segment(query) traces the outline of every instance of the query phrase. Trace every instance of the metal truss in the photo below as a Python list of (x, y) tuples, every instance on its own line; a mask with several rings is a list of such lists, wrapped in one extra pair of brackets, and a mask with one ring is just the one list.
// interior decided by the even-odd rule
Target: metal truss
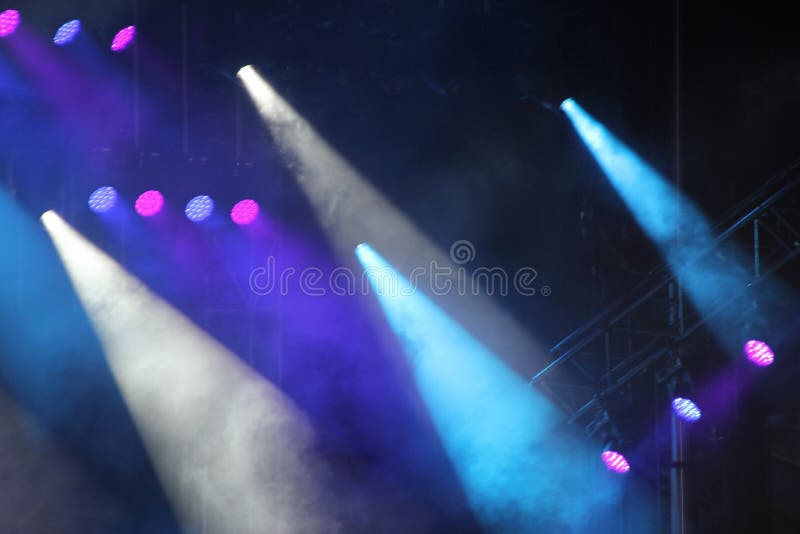
[(530, 383), (542, 390), (568, 414), (570, 423), (580, 421), (590, 427), (593, 419), (604, 410), (604, 400), (619, 391), (637, 376), (669, 355), (689, 337), (716, 315), (735, 303), (767, 277), (800, 255), (800, 159), (785, 171), (773, 177), (751, 196), (728, 211), (713, 229), (716, 238), (712, 245), (686, 261), (688, 266), (700, 269), (713, 269), (729, 263), (728, 250), (753, 256), (752, 265), (741, 277), (749, 281), (738, 293), (725, 296), (712, 306), (713, 312), (701, 315), (690, 306), (684, 304), (680, 281), (665, 264), (655, 269), (627, 294), (551, 348), (552, 362), (534, 376)]

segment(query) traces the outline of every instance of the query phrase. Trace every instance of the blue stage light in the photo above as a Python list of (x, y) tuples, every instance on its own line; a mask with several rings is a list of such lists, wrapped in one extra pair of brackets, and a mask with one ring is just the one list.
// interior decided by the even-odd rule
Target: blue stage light
[(672, 400), (672, 409), (677, 416), (687, 422), (696, 422), (702, 417), (702, 413), (699, 407), (691, 400), (687, 398), (677, 397)]
[[(703, 316), (714, 317), (710, 325), (718, 339), (734, 352), (741, 349), (732, 342), (728, 326), (740, 317), (740, 309), (723, 306), (750, 285), (751, 275), (738, 249), (733, 246), (718, 245), (711, 225), (692, 200), (679, 192), (675, 185), (665, 178), (572, 99), (567, 99), (560, 106), (601, 168), (647, 235), (659, 249), (668, 262), (673, 273), (680, 278), (688, 296)], [(716, 255), (706, 254), (711, 249), (716, 249)]]
[(81, 31), (81, 22), (76, 19), (65, 23), (58, 29), (53, 39), (54, 44), (61, 46), (65, 45), (73, 41)]
[[(360, 244), (355, 251), (378, 301), (405, 354), (421, 397), (476, 516), (489, 531), (520, 531), (520, 524), (532, 524), (546, 516), (570, 526), (568, 530), (580, 530), (587, 511), (599, 502), (610, 502), (614, 497), (612, 482), (596, 465), (596, 449), (577, 442), (555, 429), (562, 416), (548, 401), (461, 326), (414, 286), (368, 244)], [(503, 522), (513, 515), (517, 523), (510, 525)]]
[(109, 211), (116, 205), (118, 198), (117, 190), (110, 186), (105, 186), (97, 189), (91, 194), (88, 202), (89, 208), (96, 213), (103, 213)]
[(187, 204), (185, 210), (186, 217), (191, 221), (196, 222), (201, 222), (210, 217), (214, 209), (214, 203), (210, 196), (204, 195), (200, 195), (191, 199)]

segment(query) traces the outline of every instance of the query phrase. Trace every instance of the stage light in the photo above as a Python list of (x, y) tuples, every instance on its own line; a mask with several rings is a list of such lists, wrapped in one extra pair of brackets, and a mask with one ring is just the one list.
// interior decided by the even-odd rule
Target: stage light
[(760, 367), (765, 367), (770, 365), (774, 362), (775, 356), (773, 351), (769, 345), (762, 341), (753, 339), (746, 342), (744, 347), (744, 351), (748, 359), (756, 365)]
[(9, 36), (15, 32), (19, 25), (21, 20), (20, 13), (15, 10), (9, 9), (0, 13), (0, 38)]
[(702, 413), (699, 407), (690, 399), (681, 397), (677, 397), (672, 400), (672, 408), (674, 413), (682, 420), (692, 423), (697, 421), (702, 417)]
[(245, 199), (235, 204), (231, 211), (231, 218), (237, 225), (248, 225), (255, 221), (259, 213), (259, 206), (256, 201), (249, 199)]
[(200, 195), (191, 199), (187, 204), (185, 208), (186, 217), (193, 222), (201, 222), (210, 217), (214, 209), (214, 202), (208, 195)]
[(742, 309), (730, 305), (731, 299), (751, 285), (752, 273), (740, 251), (734, 246), (718, 243), (715, 230), (692, 199), (681, 193), (674, 184), (648, 163), (572, 99), (567, 99), (560, 106), (602, 170), (650, 240), (655, 244), (675, 275), (679, 277), (687, 295), (702, 316), (711, 318), (709, 325), (716, 337), (732, 353), (739, 350), (738, 340), (730, 335), (730, 325), (740, 320)]
[(307, 417), (293, 401), (222, 345), (74, 229), (56, 213), (50, 211), (41, 217), (89, 321), (93, 326), (113, 376), (145, 446), (166, 495), (185, 532), (233, 532), (240, 533), (341, 531), (328, 504), (333, 489), (328, 471), (315, 450), (315, 435)]
[(76, 19), (65, 23), (58, 29), (53, 39), (54, 44), (61, 46), (68, 44), (74, 40), (80, 32), (81, 28), (81, 22)]
[(96, 213), (103, 213), (109, 211), (116, 205), (118, 198), (118, 194), (114, 187), (109, 186), (105, 186), (97, 189), (91, 194), (88, 203), (89, 208)]
[(602, 460), (608, 470), (620, 474), (627, 474), (630, 470), (630, 465), (626, 458), (621, 453), (611, 450), (604, 450), (601, 455)]
[(135, 26), (129, 26), (124, 28), (117, 33), (113, 39), (111, 46), (111, 50), (115, 52), (120, 52), (128, 48), (133, 42), (136, 32)]
[(585, 428), (587, 435), (591, 437), (597, 435), (602, 438), (604, 444), (601, 454), (601, 459), (609, 471), (620, 474), (626, 474), (630, 469), (630, 465), (625, 457), (616, 450), (621, 446), (622, 440), (618, 428), (612, 421), (609, 412), (603, 407), (588, 424)]
[(158, 190), (148, 190), (140, 195), (135, 202), (135, 209), (142, 217), (151, 217), (157, 214), (161, 211), (164, 201), (163, 196)]
[[(358, 247), (355, 253), (369, 275), (390, 269), (372, 250), (379, 247), (407, 273), (413, 266), (432, 265), (450, 268), (452, 275), (443, 282), (454, 291), (437, 289), (432, 301), (406, 283), (392, 294), (377, 297), (414, 371), (414, 379), (477, 518), (491, 531), (520, 531), (521, 524), (502, 525), (508, 515), (529, 524), (544, 515), (579, 525), (594, 504), (616, 498), (606, 491), (610, 477), (592, 478), (598, 469), (595, 450), (587, 450), (552, 428), (559, 416), (548, 417), (544, 414), (552, 409), (541, 395), (512, 371), (504, 361), (530, 365), (533, 356), (549, 362), (551, 357), (512, 316), (484, 293), (457, 292), (459, 267), (450, 255), (421, 231), (402, 211), (326, 141), (324, 137), (249, 64), (237, 73), (292, 172), (342, 263), (350, 266), (355, 246), (365, 241), (371, 244)], [(531, 423), (528, 414), (544, 419), (541, 425)], [(588, 492), (578, 489), (597, 485), (598, 491)], [(516, 405), (508, 399), (527, 397)], [(383, 281), (370, 279), (370, 284), (382, 285)], [(581, 530), (578, 525), (564, 530)], [(444, 322), (449, 328), (437, 330)], [(385, 318), (377, 317), (382, 327)]]
[[(458, 273), (463, 272), (463, 263), (456, 262), (450, 252), (432, 240), (378, 188), (347, 161), (315, 128), (300, 112), (296, 109), (250, 64), (239, 69), (238, 76), (293, 174), (299, 188), (305, 195), (320, 226), (342, 262), (351, 262), (354, 246), (365, 241), (384, 252), (389, 260), (404, 263), (397, 265), (407, 273), (415, 266), (436, 265), (451, 273), (440, 277), (440, 271), (435, 274), (444, 287), (457, 288), (464, 280)], [(531, 334), (528, 328), (523, 328), (511, 314), (500, 306), (481, 289), (477, 295), (475, 291), (437, 291), (434, 300), (477, 338), (488, 344), (492, 351), (514, 366), (530, 366), (532, 355), (541, 363), (551, 362), (551, 356)]]
[[(519, 524), (533, 523), (545, 515), (571, 526), (564, 531), (582, 531), (584, 514), (600, 503), (613, 501), (613, 484), (596, 465), (596, 449), (559, 431), (557, 426), (562, 416), (547, 399), (524, 380), (409, 281), (368, 244), (361, 244), (354, 250), (371, 288), (405, 356), (418, 391), (477, 518), (490, 531), (519, 531)], [(514, 527), (504, 523), (510, 515), (515, 517)], [(592, 487), (597, 491), (585, 492), (584, 487)]]

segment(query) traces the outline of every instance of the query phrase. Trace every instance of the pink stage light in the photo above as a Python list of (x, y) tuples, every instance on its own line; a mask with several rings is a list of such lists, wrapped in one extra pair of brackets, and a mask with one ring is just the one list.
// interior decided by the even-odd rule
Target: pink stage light
[(630, 465), (623, 455), (615, 451), (607, 450), (601, 454), (601, 457), (608, 470), (616, 473), (623, 474), (627, 473), (630, 469)]
[(235, 204), (231, 212), (231, 218), (233, 222), (239, 225), (248, 225), (255, 221), (259, 213), (259, 206), (257, 202), (251, 199), (246, 199)]
[(0, 38), (9, 36), (15, 32), (20, 23), (21, 19), (19, 11), (9, 9), (2, 12), (0, 12)]
[(141, 194), (137, 199), (135, 203), (135, 209), (142, 217), (150, 217), (154, 216), (160, 212), (163, 206), (164, 200), (163, 196), (158, 190), (150, 190)]
[(117, 33), (113, 39), (111, 46), (111, 50), (115, 52), (120, 52), (128, 48), (133, 43), (136, 32), (135, 26), (129, 26), (124, 28)]
[(759, 367), (765, 367), (770, 365), (774, 362), (775, 358), (774, 352), (767, 343), (755, 339), (747, 341), (744, 347), (744, 351), (749, 360)]

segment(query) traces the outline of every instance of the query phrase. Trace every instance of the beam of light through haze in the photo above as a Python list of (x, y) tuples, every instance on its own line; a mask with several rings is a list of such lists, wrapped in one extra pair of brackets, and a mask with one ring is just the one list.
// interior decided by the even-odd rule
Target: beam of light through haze
[[(558, 524), (581, 529), (595, 506), (614, 503), (616, 483), (607, 476), (594, 448), (555, 428), (562, 417), (548, 401), (420, 292), (414, 290), (395, 269), (368, 244), (356, 247), (356, 255), (365, 270), (381, 307), (407, 358), (420, 394), (461, 482), (471, 506), (480, 522), (491, 532), (533, 531)], [(382, 284), (382, 274), (393, 270), (398, 284), (388, 287)]]
[(313, 433), (305, 419), (292, 402), (220, 344), (155, 294), (51, 211), (41, 216), (106, 354), (110, 368), (144, 442), (164, 490), (184, 527), (191, 532), (334, 532), (339, 530), (322, 497), (328, 472), (312, 450)]
[[(704, 254), (715, 246), (715, 238), (710, 224), (691, 200), (683, 195), (668, 181), (572, 99), (567, 99), (560, 106), (601, 168), (647, 235), (657, 246), (669, 264), (673, 273), (679, 277), (691, 301), (704, 317), (711, 317), (721, 304), (729, 302), (747, 288), (752, 277), (736, 250), (727, 246), (720, 247), (712, 254)], [(717, 337), (736, 355), (741, 351), (737, 336), (731, 334), (730, 327), (739, 317), (741, 311), (729, 306), (711, 321), (710, 325)], [(676, 238), (680, 234), (680, 244), (676, 247)]]
[[(251, 65), (239, 70), (238, 75), (312, 207), (319, 222), (342, 262), (354, 267), (352, 251), (358, 243), (367, 242), (380, 249), (402, 273), (434, 263), (453, 274), (444, 283), (455, 289), (457, 285), (459, 268), (446, 253), (430, 240), (389, 200), (343, 158)], [(436, 303), (507, 362), (524, 372), (543, 366), (550, 357), (539, 343), (506, 312), (485, 295), (461, 294), (454, 290), (437, 293)]]

